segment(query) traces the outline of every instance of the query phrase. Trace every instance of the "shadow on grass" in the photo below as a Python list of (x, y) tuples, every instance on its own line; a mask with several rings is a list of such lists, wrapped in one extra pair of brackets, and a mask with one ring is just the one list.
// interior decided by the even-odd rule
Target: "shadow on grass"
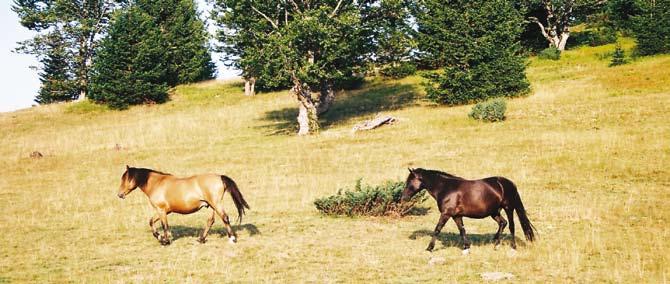
[[(319, 117), (321, 129), (326, 129), (339, 123), (344, 123), (351, 119), (384, 111), (397, 110), (414, 105), (414, 102), (418, 94), (417, 86), (410, 84), (403, 84), (395, 82), (381, 81), (368, 83), (363, 86), (364, 90), (358, 90), (348, 91), (346, 97), (342, 92), (338, 92), (338, 95), (330, 109)], [(260, 127), (270, 130), (270, 135), (287, 135), (297, 132), (297, 123), (296, 119), (298, 112), (298, 107), (291, 107), (270, 111), (265, 114), (264, 120), (272, 123)]]
[(420, 216), (427, 215), (430, 209), (430, 207), (414, 207), (408, 212), (407, 212), (406, 216)]
[[(436, 246), (434, 251), (444, 248), (453, 247), (462, 248), (463, 244), (460, 234), (449, 232), (441, 232), (437, 239), (439, 240), (443, 247)], [(489, 234), (465, 234), (473, 246), (481, 246), (493, 244), (494, 232)], [(432, 236), (433, 230), (415, 230), (409, 237), (409, 239), (416, 240), (416, 239), (426, 237), (426, 247)], [(509, 245), (508, 240), (512, 237), (508, 234), (501, 234), (501, 245)], [(517, 238), (516, 241), (518, 246), (524, 246), (526, 243)]]
[[(199, 237), (204, 229), (204, 225), (201, 227), (191, 227), (178, 225), (176, 226), (171, 226), (170, 228), (174, 241), (183, 237)], [(253, 224), (243, 224), (241, 225), (232, 225), (233, 230), (238, 233), (242, 231), (247, 231), (251, 237), (260, 233), (257, 227)], [(218, 227), (216, 223), (210, 230), (208, 234), (208, 238), (218, 234), (223, 237), (227, 237), (227, 232), (224, 226), (221, 223)], [(162, 232), (159, 228), (159, 232), (163, 233)]]

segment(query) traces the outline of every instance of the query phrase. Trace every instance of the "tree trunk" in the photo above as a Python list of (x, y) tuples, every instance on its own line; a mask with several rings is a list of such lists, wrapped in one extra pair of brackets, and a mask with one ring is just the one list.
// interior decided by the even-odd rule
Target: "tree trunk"
[(254, 77), (250, 77), (252, 78), (245, 79), (245, 96), (254, 96), (255, 94), (255, 79)]
[(80, 42), (81, 46), (79, 52), (79, 63), (78, 78), (79, 82), (80, 94), (76, 101), (82, 101), (86, 100), (89, 80), (88, 76), (88, 72), (92, 63), (92, 59), (88, 50), (89, 46), (83, 38)]
[(320, 93), (318, 106), (317, 110), (319, 115), (320, 115), (328, 111), (334, 101), (335, 97), (335, 95), (332, 83), (328, 82), (329, 83), (323, 83), (321, 89)]
[(311, 97), (311, 93), (308, 87), (301, 84), (300, 81), (294, 78), (294, 86), (292, 89), (292, 91), (296, 96), (299, 102), (299, 113), (297, 118), (299, 126), (298, 136), (306, 135), (311, 134), (318, 132), (319, 128), (318, 115), (317, 106)]
[(567, 41), (569, 37), (569, 32), (563, 32), (561, 35), (560, 39), (558, 42), (557, 49), (561, 51), (564, 51), (566, 46)]

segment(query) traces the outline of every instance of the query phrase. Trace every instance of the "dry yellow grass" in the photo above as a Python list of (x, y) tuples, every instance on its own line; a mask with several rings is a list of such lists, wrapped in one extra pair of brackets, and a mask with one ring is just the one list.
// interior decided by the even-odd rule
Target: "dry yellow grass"
[[(508, 102), (508, 120), (502, 123), (480, 123), (466, 118), (470, 107), (436, 107), (419, 99), (423, 95), (416, 77), (395, 81), (370, 81), (363, 90), (342, 93), (318, 136), (300, 137), (285, 134), (294, 131), (295, 101), (285, 92), (263, 94), (253, 98), (243, 97), (239, 85), (209, 83), (177, 87), (173, 101), (159, 106), (141, 106), (117, 113), (88, 103), (45, 106), (0, 115), (0, 209), (0, 282), (290, 282), (481, 282), (479, 273), (490, 271), (511, 272), (520, 282), (668, 282), (669, 268), (670, 175), (669, 169), (670, 142), (670, 56), (643, 58), (621, 67), (607, 68), (608, 60), (597, 59), (614, 46), (567, 51), (559, 62), (532, 61), (528, 72), (534, 94)], [(440, 169), (469, 178), (503, 174), (517, 183), (530, 217), (539, 231), (539, 242), (521, 245), (516, 256), (508, 255), (508, 244), (495, 252), (489, 240), (497, 227), (492, 219), (464, 221), (473, 245), (470, 256), (461, 256), (459, 238), (453, 221), (448, 222), (432, 255), (424, 250), (439, 215), (431, 199), (429, 214), (398, 219), (380, 218), (334, 218), (322, 216), (313, 208), (312, 200), (353, 184), (359, 177), (370, 183), (404, 178), (408, 166)], [(151, 235), (148, 224), (151, 211), (145, 196), (138, 190), (121, 201), (115, 195), (125, 164), (155, 168), (178, 175), (206, 172), (224, 173), (235, 179), (252, 209), (239, 228), (240, 242), (231, 246), (223, 236), (222, 224), (218, 220), (206, 245), (195, 241), (209, 214), (202, 212), (187, 216), (171, 215), (169, 219), (176, 239), (170, 247), (161, 247)], [(367, 133), (351, 134), (351, 126), (381, 111), (399, 117), (399, 123)], [(38, 150), (46, 156), (40, 160), (29, 159), (30, 152)], [(446, 258), (446, 263), (429, 266), (430, 257)]]

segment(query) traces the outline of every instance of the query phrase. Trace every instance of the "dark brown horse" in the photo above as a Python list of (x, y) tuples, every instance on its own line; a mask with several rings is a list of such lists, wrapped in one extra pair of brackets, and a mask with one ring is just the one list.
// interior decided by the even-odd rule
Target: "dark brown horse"
[(490, 216), (498, 223), (498, 230), (494, 237), (495, 246), (499, 246), (501, 234), (508, 222), (500, 214), (501, 209), (504, 209), (509, 221), (509, 229), (512, 236), (511, 247), (516, 250), (516, 245), (514, 236), (515, 232), (513, 212), (516, 211), (527, 241), (533, 241), (535, 237), (534, 228), (527, 216), (519, 194), (514, 183), (503, 177), (491, 177), (478, 180), (468, 180), (444, 172), (418, 168), (420, 169), (409, 169), (410, 173), (407, 179), (405, 188), (402, 194), (402, 199), (407, 200), (425, 188), (437, 202), (441, 215), (435, 229), (427, 250), (432, 252), (437, 237), (448, 219), (453, 218), (459, 230), (463, 243), (463, 253), (468, 254), (470, 243), (466, 236), (462, 218), (465, 217), (481, 219)]
[[(189, 214), (197, 211), (204, 207), (209, 207), (213, 209), (202, 234), (198, 239), (203, 244), (211, 227), (214, 223), (216, 214), (220, 217), (224, 223), (230, 243), (237, 242), (237, 237), (230, 225), (229, 218), (223, 208), (223, 198), (225, 191), (229, 192), (238, 211), (238, 219), (240, 223), (245, 211), (249, 206), (243, 197), (234, 181), (228, 177), (223, 175), (209, 174), (197, 175), (185, 178), (180, 178), (154, 170), (143, 168), (135, 168), (126, 166), (126, 170), (122, 176), (118, 194), (118, 197), (122, 199), (136, 188), (140, 188), (147, 196), (156, 213), (149, 221), (153, 236), (157, 238), (162, 245), (170, 245), (171, 237), (167, 220), (167, 215), (173, 212), (181, 214)], [(154, 225), (160, 219), (163, 230), (163, 237), (160, 236)]]

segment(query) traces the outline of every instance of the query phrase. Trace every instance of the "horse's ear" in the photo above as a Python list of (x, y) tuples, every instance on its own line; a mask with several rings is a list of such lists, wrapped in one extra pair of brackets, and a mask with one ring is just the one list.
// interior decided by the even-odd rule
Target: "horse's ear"
[(126, 164), (126, 170), (130, 169), (129, 168), (128, 164), (127, 166)]
[(413, 174), (414, 174), (414, 169), (410, 168), (408, 168), (409, 172)]

